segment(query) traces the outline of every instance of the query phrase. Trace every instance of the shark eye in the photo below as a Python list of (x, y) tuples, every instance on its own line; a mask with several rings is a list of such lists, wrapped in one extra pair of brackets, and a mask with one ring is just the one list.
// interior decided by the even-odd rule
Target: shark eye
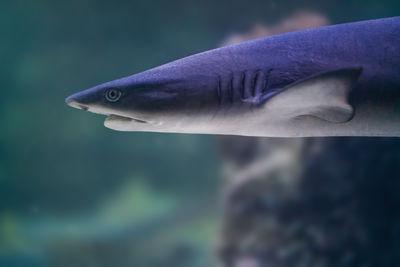
[(105, 93), (105, 97), (107, 101), (112, 102), (117, 102), (120, 98), (122, 94), (121, 91), (120, 91), (116, 89), (110, 88), (111, 89), (107, 89)]

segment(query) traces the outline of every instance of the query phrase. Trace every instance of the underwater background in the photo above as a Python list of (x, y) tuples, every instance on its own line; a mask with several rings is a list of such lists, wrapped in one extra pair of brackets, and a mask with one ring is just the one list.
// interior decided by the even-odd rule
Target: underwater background
[[(0, 93), (1, 130), (0, 135), (0, 266), (169, 266), (173, 267), (222, 266), (246, 267), (285, 266), (400, 266), (400, 213), (399, 209), (400, 171), (400, 144), (397, 139), (355, 138), (281, 140), (222, 137), (199, 135), (115, 132), (103, 127), (104, 117), (69, 108), (64, 102), (65, 97), (94, 85), (142, 71), (176, 59), (233, 42), (267, 35), (280, 27), (286, 30), (297, 25), (288, 18), (301, 14), (312, 14), (312, 23), (333, 24), (400, 15), (400, 2), (396, 0), (264, 1), (260, 0), (234, 1), (193, 0), (105, 1), (84, 0), (56, 1), (43, 0), (23, 1), (0, 1)], [(305, 166), (301, 176), (308, 176), (299, 187), (308, 198), (301, 206), (291, 205), (290, 222), (297, 221), (295, 212), (306, 206), (312, 213), (303, 212), (301, 222), (307, 226), (307, 234), (299, 234), (298, 240), (305, 240), (311, 236), (325, 245), (314, 251), (305, 246), (302, 256), (291, 258), (291, 263), (283, 263), (287, 258), (260, 252), (269, 250), (241, 232), (251, 222), (235, 220), (238, 215), (264, 222), (265, 214), (271, 215), (286, 208), (275, 204), (276, 199), (286, 203), (293, 194), (290, 186), (262, 181), (230, 194), (237, 183), (228, 181), (244, 166), (272, 147), (286, 147), (289, 155), (295, 155), (282, 169), (295, 168), (281, 177), (298, 175), (298, 166)], [(349, 240), (329, 242), (337, 233), (336, 222), (342, 222), (347, 219), (340, 229), (357, 229), (361, 232)], [(332, 235), (318, 234), (315, 212), (330, 220), (322, 227)], [(282, 240), (281, 230), (274, 226), (265, 239)], [(287, 248), (300, 242), (288, 241), (278, 246)], [(281, 194), (270, 201), (271, 194), (268, 190)], [(299, 229), (298, 223), (286, 229)], [(269, 189), (262, 192), (246, 188)], [(348, 230), (343, 236), (349, 236), (355, 232)], [(350, 182), (346, 177), (359, 177)], [(338, 251), (337, 247), (345, 248), (346, 252)], [(314, 151), (330, 151), (319, 154)], [(325, 213), (334, 210), (334, 215)]]

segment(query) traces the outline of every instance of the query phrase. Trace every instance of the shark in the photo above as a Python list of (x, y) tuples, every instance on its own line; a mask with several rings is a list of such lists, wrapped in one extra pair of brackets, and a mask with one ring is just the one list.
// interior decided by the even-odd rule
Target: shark
[(112, 130), (129, 131), (209, 134), (273, 137), (354, 136), (400, 136), (400, 17), (394, 17), (328, 26), (267, 37), (207, 51), (183, 58), (140, 73), (101, 84), (69, 96), (65, 101), (69, 106), (91, 112), (106, 115), (104, 125)]

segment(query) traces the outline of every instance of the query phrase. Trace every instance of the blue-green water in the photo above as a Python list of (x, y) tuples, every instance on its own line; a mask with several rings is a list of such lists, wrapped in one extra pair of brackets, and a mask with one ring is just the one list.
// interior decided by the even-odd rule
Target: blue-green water
[(273, 23), (299, 9), (311, 9), (325, 15), (334, 23), (400, 15), (400, 1), (364, 1), (263, 1), (259, 0), (237, 1), (180, 1), (176, 0), (126, 1), (26, 1), (1, 1), (0, 6), (0, 73), (1, 85), (0, 112), (1, 116), (0, 147), (0, 266), (207, 266), (212, 260), (213, 248), (219, 224), (218, 194), (221, 182), (219, 149), (214, 136), (114, 132), (103, 127), (103, 117), (72, 109), (65, 105), (64, 98), (73, 93), (97, 84), (144, 70), (178, 58), (215, 47), (230, 34), (248, 30), (256, 23)]

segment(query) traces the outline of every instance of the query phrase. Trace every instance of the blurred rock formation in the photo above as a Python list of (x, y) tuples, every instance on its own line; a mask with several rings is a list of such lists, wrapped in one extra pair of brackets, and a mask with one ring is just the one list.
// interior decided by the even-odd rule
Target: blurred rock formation
[[(320, 138), (293, 139), (235, 137), (220, 137), (220, 143), (224, 161), (223, 223), (218, 248), (220, 263), (222, 267), (301, 267), (400, 266), (400, 210), (398, 206), (400, 195), (400, 140), (393, 138)], [(318, 13), (300, 12), (276, 25), (271, 27), (256, 25), (249, 33), (232, 36), (223, 44), (228, 44), (274, 34), (320, 26), (328, 24), (328, 19)]]
[(241, 42), (273, 35), (312, 28), (329, 25), (330, 23), (328, 18), (321, 14), (313, 12), (307, 11), (298, 11), (291, 16), (283, 20), (279, 23), (271, 26), (267, 26), (260, 23), (255, 24), (248, 32), (244, 33), (234, 34), (221, 43), (222, 46), (229, 45)]

